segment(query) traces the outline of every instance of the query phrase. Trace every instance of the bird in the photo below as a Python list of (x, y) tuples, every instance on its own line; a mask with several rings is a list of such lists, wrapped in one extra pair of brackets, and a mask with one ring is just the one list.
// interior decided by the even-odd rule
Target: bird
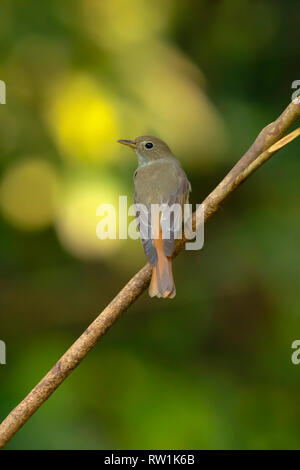
[[(164, 205), (169, 208), (174, 204), (179, 204), (182, 209), (188, 203), (191, 186), (187, 177), (179, 162), (173, 154), (168, 145), (161, 139), (151, 136), (141, 136), (131, 140), (117, 140), (122, 144), (128, 146), (134, 150), (138, 159), (138, 167), (134, 174), (134, 202), (138, 207), (138, 228), (145, 253), (152, 268), (152, 276), (148, 291), (150, 297), (169, 298), (175, 297), (176, 291), (172, 269), (172, 256), (174, 252), (177, 227), (173, 218), (169, 218), (169, 237), (163, 237), (163, 222), (164, 214), (162, 210), (156, 220), (150, 217), (151, 208), (153, 204)], [(140, 206), (144, 208), (142, 213)], [(149, 236), (144, 235), (149, 232)]]

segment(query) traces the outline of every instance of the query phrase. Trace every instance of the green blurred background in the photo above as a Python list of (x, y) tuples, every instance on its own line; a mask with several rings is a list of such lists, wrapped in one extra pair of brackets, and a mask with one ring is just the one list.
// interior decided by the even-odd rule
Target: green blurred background
[[(16, 1), (0, 0), (0, 77), (7, 85), (7, 105), (0, 105), (0, 339), (7, 343), (7, 364), (0, 366), (0, 419), (4, 417), (29, 391), (145, 261), (140, 241), (101, 241), (95, 236), (97, 205), (115, 201), (119, 194), (133, 194), (132, 176), (137, 164), (134, 153), (114, 143), (119, 138), (130, 138), (149, 133), (165, 139), (181, 161), (193, 186), (191, 202), (200, 203), (246, 150), (262, 127), (274, 120), (291, 101), (291, 82), (299, 78), (299, 5), (297, 1), (88, 0)], [(206, 228), (204, 249), (199, 252), (185, 252), (173, 263), (178, 295), (171, 301), (151, 299), (145, 293), (89, 354), (87, 358), (9, 443), (9, 449), (172, 449), (284, 449), (300, 447), (300, 367), (291, 363), (291, 343), (300, 337), (299, 291), (300, 287), (299, 144), (296, 140), (285, 148), (235, 192)]]

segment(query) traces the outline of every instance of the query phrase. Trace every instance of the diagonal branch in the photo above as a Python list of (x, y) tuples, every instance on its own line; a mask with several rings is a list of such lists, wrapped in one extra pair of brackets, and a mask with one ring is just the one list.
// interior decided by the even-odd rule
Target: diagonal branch
[[(143, 292), (148, 286), (151, 275), (151, 268), (148, 263), (133, 277), (102, 312), (75, 342), (36, 386), (32, 390), (21, 403), (16, 406), (0, 425), (0, 448), (4, 447), (16, 433), (61, 384), (85, 357), (90, 350), (122, 314)], [(206, 198), (203, 202), (204, 208), (204, 218), (205, 222), (217, 211), (220, 205), (242, 182), (281, 148), (300, 134), (299, 128), (288, 136), (281, 138), (293, 123), (300, 117), (300, 103), (291, 103), (277, 119), (262, 130), (250, 148), (212, 192)], [(180, 240), (176, 248), (175, 257), (184, 246), (185, 240)], [(196, 213), (193, 213), (193, 226), (195, 229), (196, 219)]]

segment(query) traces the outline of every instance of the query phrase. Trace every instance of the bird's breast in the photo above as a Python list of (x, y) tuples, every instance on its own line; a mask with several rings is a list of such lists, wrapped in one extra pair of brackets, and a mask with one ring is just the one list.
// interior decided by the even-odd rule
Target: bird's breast
[(183, 174), (183, 171), (175, 161), (169, 160), (164, 161), (157, 161), (141, 167), (136, 171), (134, 180), (135, 188), (135, 201), (146, 205), (153, 204), (160, 204), (169, 202), (170, 196), (176, 192), (180, 183), (181, 171)]

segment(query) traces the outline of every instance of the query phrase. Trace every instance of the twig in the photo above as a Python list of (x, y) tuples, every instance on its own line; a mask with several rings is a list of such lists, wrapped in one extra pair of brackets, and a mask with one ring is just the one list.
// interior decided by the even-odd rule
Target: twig
[[(142, 293), (148, 286), (151, 275), (151, 268), (148, 263), (131, 279), (112, 301), (58, 361), (55, 365), (25, 398), (21, 403), (17, 405), (0, 425), (0, 448), (4, 447), (14, 435), (27, 421), (60, 385), (85, 357), (90, 350), (122, 314)], [(222, 181), (206, 198), (203, 203), (204, 207), (204, 218), (205, 222), (217, 211), (221, 203), (251, 174), (283, 146), (288, 142), (299, 135), (299, 129), (280, 140), (287, 130), (300, 116), (300, 104), (291, 103), (279, 117), (276, 121), (270, 124), (261, 131), (253, 144)], [(181, 240), (177, 246), (175, 255), (183, 248), (185, 240)], [(196, 221), (196, 212), (193, 216), (194, 228)]]

